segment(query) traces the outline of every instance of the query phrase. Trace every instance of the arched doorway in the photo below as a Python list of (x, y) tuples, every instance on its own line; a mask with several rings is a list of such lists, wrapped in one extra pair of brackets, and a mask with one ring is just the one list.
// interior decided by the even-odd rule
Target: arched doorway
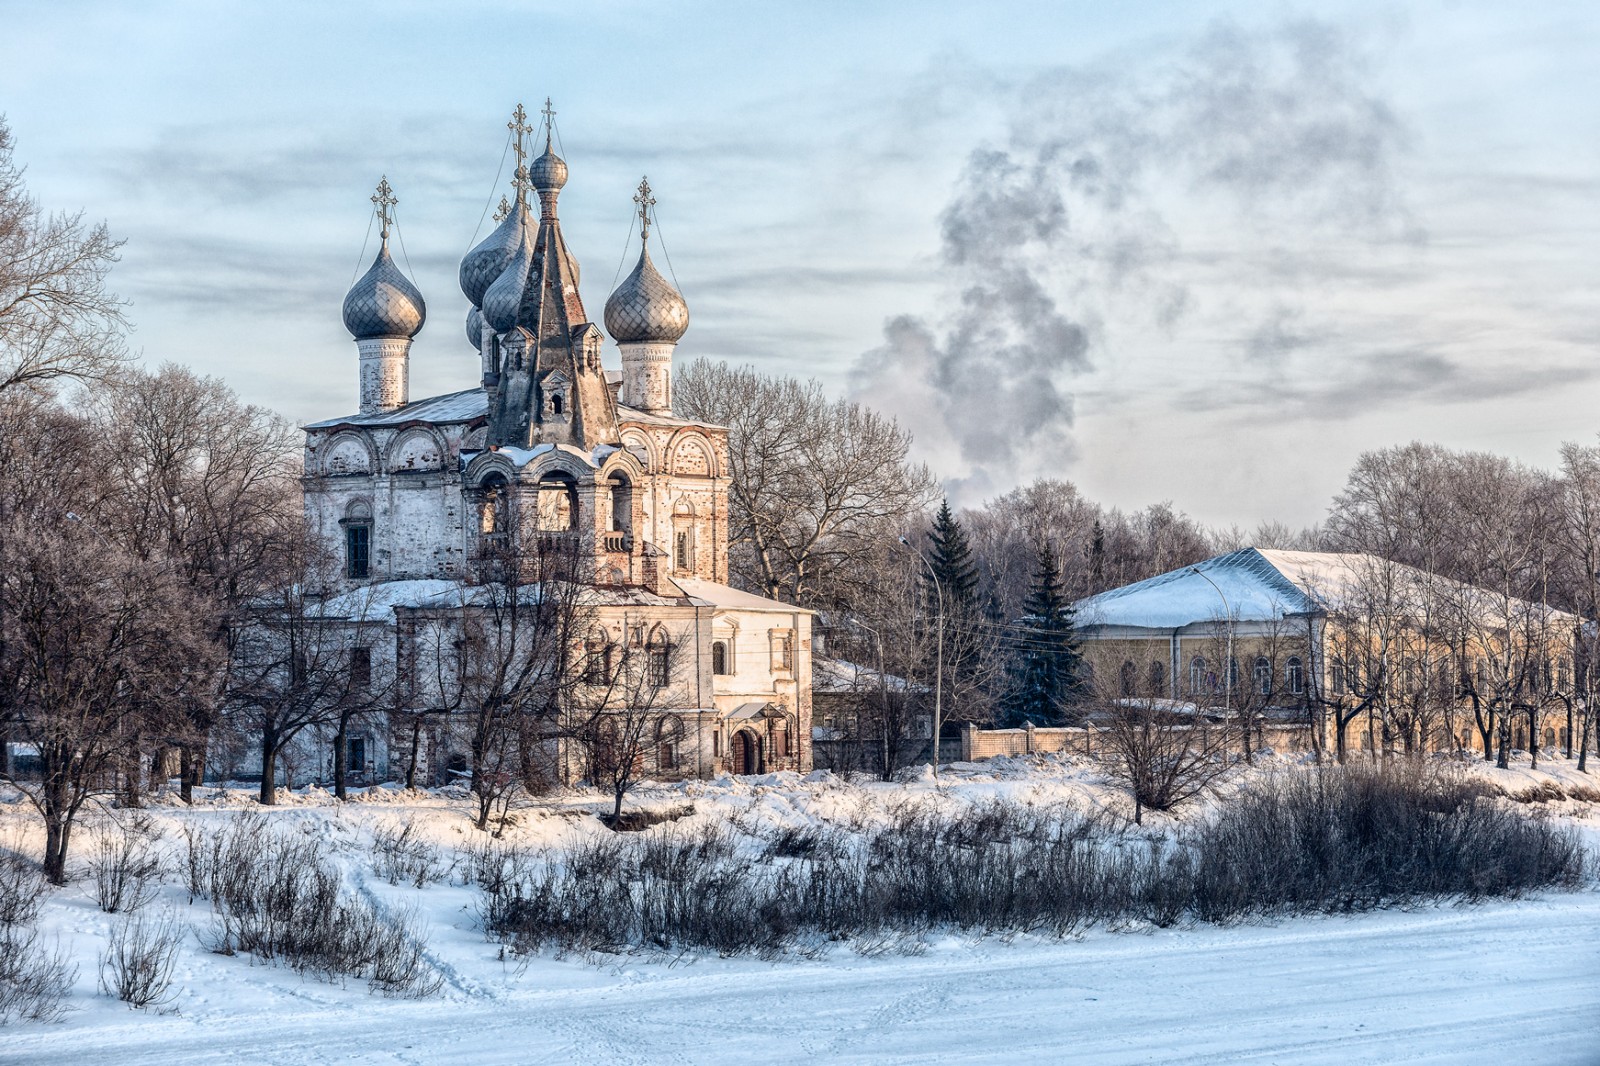
[(733, 773), (737, 775), (758, 774), (763, 772), (762, 752), (760, 740), (754, 733), (748, 730), (742, 730), (734, 734), (732, 746)]

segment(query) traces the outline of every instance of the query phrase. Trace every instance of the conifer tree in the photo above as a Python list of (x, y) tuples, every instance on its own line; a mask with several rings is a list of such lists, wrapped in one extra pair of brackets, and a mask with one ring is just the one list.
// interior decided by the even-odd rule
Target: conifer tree
[(1014, 677), (1007, 710), (1008, 725), (1055, 725), (1066, 721), (1069, 705), (1082, 690), (1082, 662), (1074, 629), (1073, 608), (1063, 589), (1059, 568), (1051, 545), (1040, 546), (1034, 576), (1025, 606), (1026, 615), (1014, 625)]
[(942, 502), (927, 536), (930, 544), (929, 561), (934, 574), (942, 587), (949, 608), (953, 610), (969, 608), (974, 603), (978, 582), (978, 572), (965, 530), (953, 514), (947, 500)]

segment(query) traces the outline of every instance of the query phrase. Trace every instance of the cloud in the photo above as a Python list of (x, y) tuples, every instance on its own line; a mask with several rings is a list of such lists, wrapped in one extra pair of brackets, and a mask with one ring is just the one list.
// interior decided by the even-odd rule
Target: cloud
[[(894, 316), (885, 327), (884, 343), (859, 357), (852, 375), (853, 390), (905, 419), (926, 443), (954, 445), (961, 477), (980, 483), (1008, 483), (1045, 470), (1057, 470), (1073, 455), (1074, 381), (1114, 361), (1124, 333), (1177, 331), (1201, 315), (1250, 322), (1238, 356), (1268, 370), (1311, 342), (1296, 288), (1320, 277), (1319, 242), (1402, 243), (1422, 240), (1398, 176), (1411, 139), (1394, 109), (1370, 89), (1374, 61), (1357, 38), (1320, 22), (1298, 22), (1259, 32), (1221, 24), (1178, 46), (1087, 66), (1059, 67), (1005, 88), (1008, 143), (973, 150), (941, 218), (942, 309), (932, 314)], [(1251, 259), (1299, 282), (1218, 298), (1252, 268)]]

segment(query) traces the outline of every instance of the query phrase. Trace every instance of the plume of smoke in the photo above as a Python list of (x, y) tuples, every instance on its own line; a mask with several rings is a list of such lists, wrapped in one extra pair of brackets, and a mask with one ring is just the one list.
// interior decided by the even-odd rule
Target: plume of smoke
[[(900, 315), (886, 323), (884, 344), (860, 356), (851, 379), (857, 395), (890, 410), (919, 431), (920, 442), (974, 486), (1004, 486), (1032, 474), (1058, 469), (1074, 455), (1072, 381), (1115, 352), (1114, 324), (1138, 321), (1168, 332), (1204, 307), (1205, 280), (1237, 235), (1293, 249), (1320, 232), (1387, 241), (1412, 234), (1394, 173), (1407, 138), (1392, 110), (1369, 90), (1371, 61), (1356, 41), (1322, 23), (1304, 22), (1257, 33), (1220, 25), (1184, 47), (1105, 67), (1055, 69), (1011, 88), (1009, 143), (972, 151), (942, 218), (940, 260), (946, 283), (941, 310), (928, 317)], [(1265, 363), (1312, 342), (1301, 312), (1279, 293), (1244, 315), (1260, 321), (1241, 333), (1241, 355)]]

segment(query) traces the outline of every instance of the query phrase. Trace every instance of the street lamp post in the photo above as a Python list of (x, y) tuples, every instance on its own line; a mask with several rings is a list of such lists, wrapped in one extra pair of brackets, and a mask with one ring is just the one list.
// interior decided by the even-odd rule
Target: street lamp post
[(937, 620), (935, 696), (932, 743), (931, 747), (933, 776), (937, 784), (939, 773), (939, 749), (942, 724), (942, 686), (945, 613), (941, 581), (926, 557), (903, 535), (899, 537), (900, 543), (911, 551), (927, 570), (936, 590)]
[(1231, 608), (1225, 595), (1215, 581), (1195, 566), (1190, 566), (1189, 572), (1201, 577), (1216, 591), (1223, 604), (1227, 622), (1226, 641), (1226, 654), (1227, 660), (1224, 664), (1224, 720), (1231, 715), (1231, 685), (1233, 669), (1233, 624)]

